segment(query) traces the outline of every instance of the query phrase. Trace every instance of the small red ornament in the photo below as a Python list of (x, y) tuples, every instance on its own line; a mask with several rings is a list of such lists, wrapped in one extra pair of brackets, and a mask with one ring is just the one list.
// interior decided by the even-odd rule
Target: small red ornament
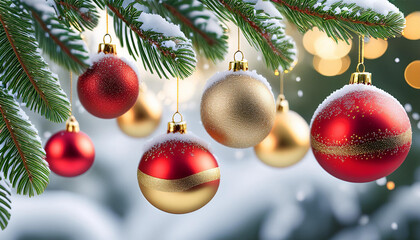
[(85, 133), (79, 131), (78, 123), (73, 116), (67, 121), (67, 129), (54, 134), (48, 141), (45, 147), (46, 155), (46, 159), (52, 172), (64, 177), (74, 177), (85, 173), (92, 165), (94, 161), (95, 152), (93, 143)]
[(398, 101), (389, 94), (371, 85), (357, 84), (349, 84), (330, 95), (318, 108), (314, 115), (311, 127), (311, 146), (316, 159), (324, 169), (332, 175), (340, 179), (351, 182), (366, 182), (373, 181), (391, 174), (400, 166), (405, 159), (410, 149), (412, 138), (412, 132), (409, 119), (404, 109)]
[(216, 193), (220, 182), (220, 171), (216, 159), (204, 145), (195, 137), (190, 134), (172, 133), (168, 133), (151, 145), (146, 151), (140, 161), (138, 169), (138, 179), (140, 188), (143, 194), (150, 203), (159, 209), (170, 213), (174, 213), (178, 214), (192, 212), (206, 205), (213, 197)]
[(87, 111), (96, 117), (108, 119), (119, 117), (130, 109), (135, 103), (138, 97), (139, 89), (139, 83), (137, 73), (125, 62), (119, 58), (111, 54), (99, 53), (99, 60), (93, 63), (93, 65), (84, 73), (79, 78), (77, 88), (80, 101)]

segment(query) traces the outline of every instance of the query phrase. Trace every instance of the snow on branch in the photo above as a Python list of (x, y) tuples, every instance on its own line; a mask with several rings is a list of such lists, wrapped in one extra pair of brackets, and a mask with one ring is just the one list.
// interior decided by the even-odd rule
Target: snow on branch
[[(192, 74), (195, 68), (196, 60), (191, 41), (186, 38), (184, 34), (177, 25), (170, 23), (158, 15), (143, 12), (144, 6), (134, 1), (110, 0), (107, 5), (114, 15), (114, 24), (116, 31), (118, 37), (122, 43), (126, 43), (127, 47), (132, 48), (138, 46), (138, 49), (129, 49), (130, 54), (134, 57), (141, 57), (145, 67), (151, 71), (156, 71), (158, 75), (168, 78), (167, 72), (174, 77), (185, 78)], [(135, 41), (132, 34), (133, 32), (136, 36)]]
[(206, 57), (212, 60), (219, 60), (223, 59), (227, 51), (227, 36), (224, 29), (219, 20), (212, 12), (205, 8), (203, 4), (197, 0), (153, 0), (149, 1), (142, 1), (141, 4), (145, 5), (152, 13), (157, 14), (168, 20), (180, 26), (181, 30), (185, 35), (190, 37), (196, 49)]
[(250, 44), (258, 50), (262, 52), (266, 64), (270, 69), (275, 70), (280, 66), (285, 69), (288, 69), (294, 61), (296, 56), (296, 47), (294, 42), (290, 37), (286, 36), (283, 25), (281, 15), (275, 8), (273, 4), (269, 2), (261, 0), (248, 0), (244, 1), (240, 0), (202, 0), (208, 8), (218, 13), (221, 18), (232, 21), (241, 28), (244, 35)]
[(398, 8), (386, 0), (311, 0), (307, 1), (291, 0), (270, 0), (276, 4), (281, 12), (293, 23), (297, 25), (300, 31), (305, 32), (313, 27), (317, 27), (325, 32), (331, 37), (335, 39), (346, 40), (346, 41), (352, 37), (351, 33), (359, 34), (376, 38), (388, 38), (397, 36), (401, 34), (405, 24), (404, 15), (400, 12)]
[(41, 48), (55, 61), (69, 69), (79, 73), (85, 70), (89, 64), (89, 56), (87, 47), (85, 43), (82, 39), (79, 32), (71, 28), (58, 19), (54, 7), (43, 0), (23, 0), (24, 6), (28, 9), (32, 16), (35, 24), (35, 30), (36, 36)]

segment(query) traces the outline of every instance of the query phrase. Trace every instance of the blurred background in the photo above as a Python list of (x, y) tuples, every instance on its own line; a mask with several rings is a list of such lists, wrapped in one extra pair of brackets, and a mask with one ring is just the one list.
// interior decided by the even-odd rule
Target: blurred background
[[(221, 170), (221, 182), (218, 192), (210, 203), (198, 211), (183, 215), (168, 214), (155, 208), (146, 201), (139, 190), (136, 171), (146, 142), (155, 136), (165, 133), (167, 124), (176, 108), (176, 79), (164, 80), (145, 71), (141, 63), (137, 61), (142, 80), (156, 96), (163, 108), (162, 120), (156, 131), (146, 138), (133, 138), (126, 135), (119, 129), (116, 120), (107, 120), (96, 118), (86, 112), (75, 95), (74, 112), (84, 132), (90, 136), (96, 148), (95, 163), (87, 173), (75, 178), (64, 178), (51, 173), (50, 183), (45, 193), (31, 199), (14, 194), (11, 222), (5, 231), (0, 232), (0, 240), (44, 240), (173, 239), (371, 239), (420, 239), (420, 97), (420, 79), (415, 79), (409, 74), (404, 76), (405, 71), (420, 71), (420, 43), (420, 2), (416, 0), (392, 1), (405, 13), (407, 21), (404, 37), (385, 40), (368, 40), (366, 47), (366, 69), (373, 74), (373, 84), (397, 98), (406, 110), (413, 127), (413, 143), (410, 153), (401, 167), (391, 175), (378, 181), (364, 184), (347, 183), (332, 177), (320, 167), (310, 151), (302, 161), (291, 167), (283, 169), (271, 168), (260, 162), (252, 149), (231, 149), (216, 143), (205, 131), (200, 121), (200, 100), (205, 82), (216, 72), (226, 70), (237, 48), (237, 29), (229, 24), (230, 48), (225, 61), (214, 64), (198, 56), (197, 71), (189, 78), (180, 82), (180, 110), (188, 124), (188, 130), (211, 144), (212, 153), (217, 157)], [(285, 94), (292, 110), (297, 112), (309, 122), (317, 107), (330, 93), (348, 83), (351, 73), (355, 70), (357, 62), (357, 36), (350, 45), (341, 42), (337, 44), (315, 29), (303, 35), (297, 32), (296, 27), (287, 24), (287, 32), (297, 41), (299, 60), (294, 70), (285, 75)], [(252, 49), (242, 37), (242, 49), (251, 67), (268, 79), (276, 96), (279, 92), (279, 78), (265, 68), (261, 54)], [(26, 111), (39, 131), (44, 144), (53, 133), (64, 129), (65, 124), (54, 124)], [(93, 54), (105, 31), (104, 17), (98, 28), (84, 34), (90, 49)], [(69, 93), (69, 73), (51, 62), (52, 71), (58, 74), (65, 92)], [(118, 47), (119, 56), (131, 59), (123, 47)]]

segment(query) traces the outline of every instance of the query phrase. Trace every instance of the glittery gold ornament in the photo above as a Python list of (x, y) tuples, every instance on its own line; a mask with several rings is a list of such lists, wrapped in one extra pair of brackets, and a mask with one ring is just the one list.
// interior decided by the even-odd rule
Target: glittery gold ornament
[(245, 148), (254, 146), (264, 139), (270, 131), (273, 125), (275, 117), (275, 103), (271, 89), (266, 79), (259, 75), (254, 71), (247, 71), (247, 64), (243, 61), (231, 62), (230, 69), (234, 70), (217, 73), (207, 83), (206, 89), (203, 94), (201, 102), (201, 119), (204, 127), (211, 137), (220, 143), (226, 146), (236, 148)]
[(129, 136), (134, 137), (145, 137), (149, 135), (158, 127), (161, 120), (162, 110), (161, 105), (154, 94), (143, 87), (140, 91), (138, 98), (135, 104), (131, 109), (121, 116), (117, 118), (117, 122), (119, 127), (123, 132)]
[(297, 113), (289, 110), (288, 102), (284, 99), (284, 95), (280, 95), (277, 104), (277, 111), (274, 125), (268, 136), (260, 143), (254, 147), (257, 157), (264, 163), (273, 167), (287, 167), (297, 163), (305, 156), (310, 146), (309, 127), (306, 121)]

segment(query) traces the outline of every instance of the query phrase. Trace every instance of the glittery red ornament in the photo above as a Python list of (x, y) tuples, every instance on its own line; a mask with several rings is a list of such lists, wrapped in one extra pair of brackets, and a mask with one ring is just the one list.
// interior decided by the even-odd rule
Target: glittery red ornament
[(78, 131), (72, 132), (63, 130), (53, 135), (48, 141), (45, 147), (46, 155), (46, 159), (52, 172), (56, 173), (58, 175), (66, 177), (72, 177), (80, 175), (86, 172), (92, 165), (94, 161), (95, 152), (93, 143), (85, 133)]
[(130, 109), (135, 103), (138, 97), (139, 89), (139, 83), (137, 74), (126, 62), (111, 54), (106, 54), (100, 53), (100, 59), (94, 63), (88, 70), (79, 77), (77, 88), (80, 101), (87, 111), (96, 117), (109, 119), (119, 117)]
[(150, 203), (161, 210), (171, 213), (186, 213), (194, 211), (200, 208), (209, 202), (213, 197), (218, 189), (220, 178), (220, 171), (216, 160), (209, 150), (193, 138), (189, 134), (171, 133), (166, 135), (162, 140), (152, 145), (144, 154), (139, 164), (138, 171), (138, 177), (139, 185), (143, 194)]
[(311, 145), (315, 157), (323, 168), (332, 175), (340, 179), (351, 182), (366, 182), (373, 181), (391, 174), (403, 163), (410, 149), (412, 138), (412, 133), (409, 119), (404, 109), (398, 101), (389, 94), (373, 86), (360, 84), (351, 84), (346, 86), (330, 95), (318, 108), (314, 115), (311, 127)]

